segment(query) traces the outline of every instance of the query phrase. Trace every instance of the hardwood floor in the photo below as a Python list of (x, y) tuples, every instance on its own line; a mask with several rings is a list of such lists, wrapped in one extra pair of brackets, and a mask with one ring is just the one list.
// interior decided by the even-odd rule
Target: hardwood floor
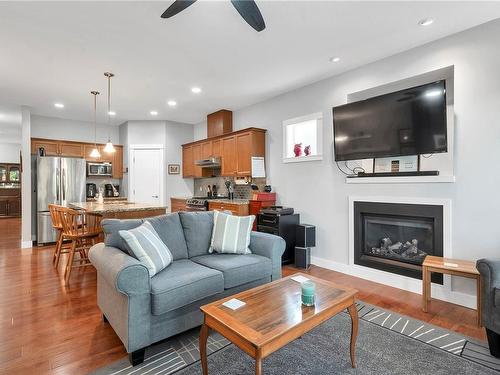
[[(61, 259), (59, 270), (52, 267), (52, 246), (20, 250), (20, 219), (0, 219), (0, 374), (84, 374), (126, 356), (123, 345), (109, 325), (102, 322), (101, 314), (96, 304), (96, 271), (90, 267), (75, 270), (69, 287), (65, 287), (62, 277), (65, 258)], [(485, 340), (484, 331), (475, 325), (476, 319), (475, 311), (433, 299), (428, 314), (421, 311), (421, 295), (411, 293), (317, 267), (312, 267), (307, 273), (358, 289), (361, 300), (477, 338)], [(286, 275), (296, 272), (295, 268), (287, 266), (283, 268)]]

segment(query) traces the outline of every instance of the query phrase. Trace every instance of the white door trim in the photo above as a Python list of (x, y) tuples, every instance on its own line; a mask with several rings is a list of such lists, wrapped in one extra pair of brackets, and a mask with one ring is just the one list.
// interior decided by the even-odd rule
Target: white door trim
[(134, 184), (134, 164), (133, 159), (135, 150), (159, 150), (160, 152), (160, 192), (160, 198), (159, 196), (160, 205), (165, 205), (165, 196), (164, 189), (165, 179), (164, 156), (165, 158), (164, 146), (160, 144), (133, 144), (129, 146), (129, 153), (128, 157), (129, 163), (129, 175), (128, 200), (134, 201), (134, 196), (133, 192), (135, 187)]

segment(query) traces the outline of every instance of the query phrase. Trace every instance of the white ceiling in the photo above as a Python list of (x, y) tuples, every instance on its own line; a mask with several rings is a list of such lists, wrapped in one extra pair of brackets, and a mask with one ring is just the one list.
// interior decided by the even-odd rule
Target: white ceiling
[[(162, 20), (159, 16), (172, 2), (101, 2), (0, 2), (0, 100), (30, 106), (36, 114), (90, 121), (92, 104), (90, 90), (101, 90), (99, 122), (104, 122), (105, 84), (103, 72), (109, 70), (116, 74), (113, 84), (113, 109), (118, 113), (113, 122), (151, 118), (149, 111), (158, 110), (158, 118), (197, 124), (208, 113), (223, 108), (235, 110), (290, 90), (500, 17), (500, 3), (454, 2), (284, 2), (257, 1), (268, 28), (258, 34), (244, 22), (228, 1), (217, 2), (199, 1), (172, 19)], [(425, 17), (435, 18), (434, 24), (427, 27), (418, 26), (416, 22)], [(203, 92), (196, 96), (189, 89), (196, 85), (202, 87)], [(174, 98), (179, 104), (171, 109), (165, 102)], [(62, 110), (54, 109), (53, 102), (62, 102), (66, 107)], [(340, 63), (329, 63), (330, 56), (341, 56)]]

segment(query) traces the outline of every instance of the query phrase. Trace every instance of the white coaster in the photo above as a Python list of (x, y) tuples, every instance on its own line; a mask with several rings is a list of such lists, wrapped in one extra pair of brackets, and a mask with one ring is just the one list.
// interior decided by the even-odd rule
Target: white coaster
[(291, 277), (291, 279), (297, 282), (302, 283), (306, 281), (309, 281), (309, 279), (303, 276), (299, 276), (301, 275), (297, 276)]
[(454, 263), (444, 262), (444, 264), (443, 262), (444, 266), (457, 268), (458, 266), (458, 264)]
[(246, 303), (237, 299), (233, 298), (234, 299), (229, 300), (222, 304), (225, 306), (233, 310), (235, 310), (245, 305)]

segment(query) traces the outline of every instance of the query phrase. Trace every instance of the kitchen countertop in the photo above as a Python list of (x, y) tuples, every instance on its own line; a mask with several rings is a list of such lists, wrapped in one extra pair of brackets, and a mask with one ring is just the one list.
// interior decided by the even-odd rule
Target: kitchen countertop
[(100, 214), (120, 212), (125, 212), (144, 211), (153, 210), (166, 209), (166, 206), (165, 206), (137, 203), (129, 202), (112, 201), (108, 202), (101, 203), (93, 202), (75, 202), (69, 203), (70, 207), (84, 210), (89, 213)]
[[(117, 197), (104, 197), (104, 202), (111, 201), (127, 201), (127, 197), (123, 197), (119, 196)], [(97, 202), (97, 198), (86, 198), (86, 201), (89, 202)]]
[(249, 204), (249, 200), (241, 199), (232, 199), (234, 200), (226, 199), (211, 199), (207, 202), (214, 202), (219, 203), (232, 204), (243, 205), (247, 205)]

